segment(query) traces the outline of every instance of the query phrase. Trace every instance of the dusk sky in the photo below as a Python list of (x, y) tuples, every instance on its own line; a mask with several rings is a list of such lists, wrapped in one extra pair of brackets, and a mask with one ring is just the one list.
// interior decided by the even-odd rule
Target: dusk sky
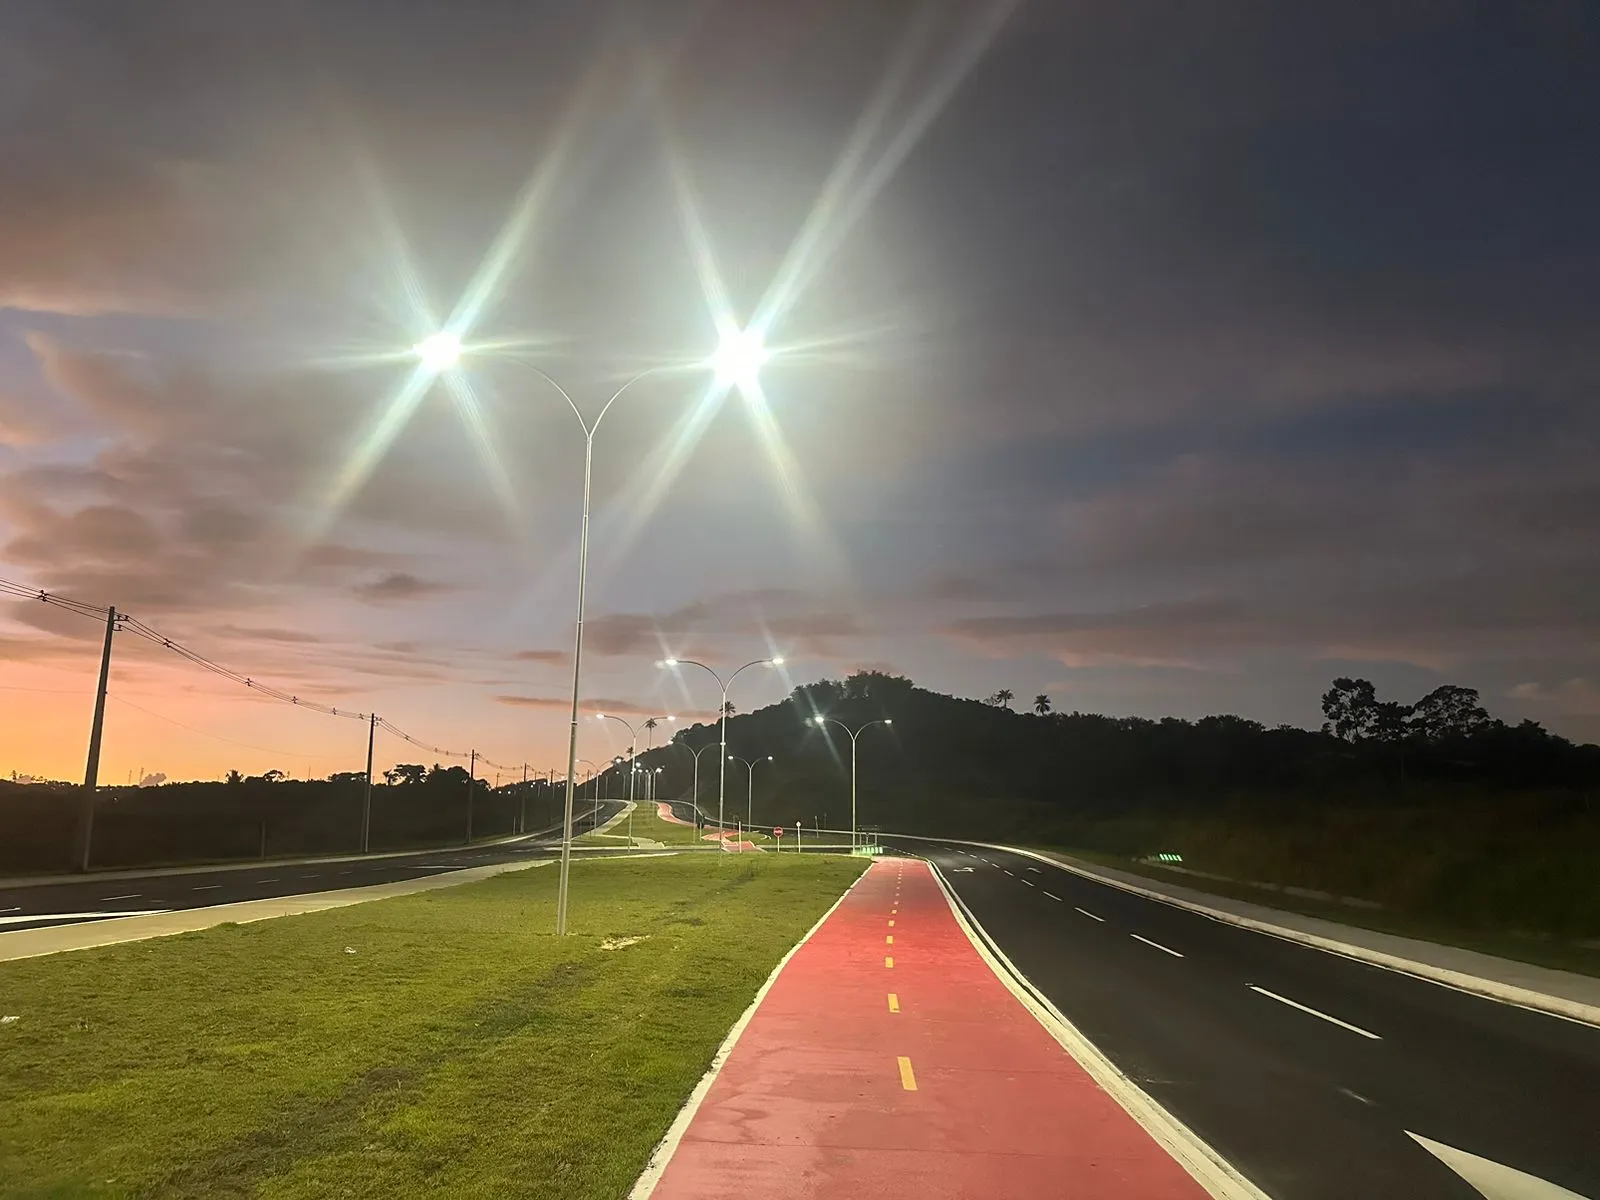
[[(10, 0), (0, 11), (0, 577), (121, 609), (229, 667), (323, 703), (378, 713), (430, 743), (545, 768), (564, 761), (583, 440), (570, 410), (528, 364), (550, 371), (590, 414), (635, 370), (680, 364), (625, 394), (598, 431), (584, 696), (591, 711), (710, 713), (709, 679), (657, 671), (664, 652), (728, 666), (780, 652), (785, 670), (745, 672), (732, 695), (742, 711), (778, 700), (795, 684), (873, 666), (958, 695), (1049, 693), (1057, 709), (1316, 725), (1327, 681), (1351, 673), (1408, 702), (1445, 681), (1479, 688), (1492, 714), (1600, 741), (1600, 9), (1586, 2), (912, 4), (895, 0), (219, 4), (205, 0)], [(355, 724), (270, 703), (128, 635), (118, 636), (101, 779), (360, 769), (366, 740)], [(102, 630), (75, 614), (21, 601), (0, 609), (0, 771), (80, 777)], [(716, 346), (719, 320), (764, 320), (775, 352), (758, 393), (722, 393), (693, 365)], [(466, 327), (463, 369), (407, 401), (411, 345), (452, 317)], [(579, 754), (602, 760), (626, 746), (590, 717)], [(434, 757), (379, 735), (379, 766)]]

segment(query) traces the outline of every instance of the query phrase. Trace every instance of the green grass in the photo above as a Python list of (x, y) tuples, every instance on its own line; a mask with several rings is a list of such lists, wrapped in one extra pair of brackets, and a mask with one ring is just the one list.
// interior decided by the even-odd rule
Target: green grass
[[(685, 856), (664, 859), (581, 861), (572, 867), (571, 937), (552, 936), (556, 870), (541, 867), (472, 885), (319, 913), (0, 965), (0, 1013), (21, 1018), (0, 1028), (0, 1197), (403, 1197), (407, 1196), (621, 1198), (734, 1021), (782, 955), (866, 865), (843, 857)], [(603, 950), (605, 938), (643, 937), (626, 948)]]
[[(690, 826), (664, 821), (656, 813), (655, 805), (639, 803), (633, 813), (632, 834), (636, 840), (657, 841), (669, 846), (700, 845), (712, 848), (712, 843), (706, 841)], [(576, 840), (581, 844), (618, 847), (626, 847), (629, 823), (625, 818), (603, 834), (586, 834)], [(746, 830), (745, 839), (756, 844), (777, 845), (777, 840), (768, 833)]]
[(1240, 883), (1185, 874), (1111, 854), (1061, 847), (1042, 847), (1086, 861), (1203, 892), (1362, 928), (1476, 951), (1544, 967), (1600, 977), (1600, 950), (1553, 938), (1469, 928), (1425, 914), (1389, 909), (1374, 910), (1302, 897)]
[[(635, 808), (632, 820), (632, 832), (635, 839), (654, 841), (670, 846), (706, 845), (709, 849), (711, 843), (701, 842), (693, 827), (664, 821), (657, 815), (655, 805), (639, 803)], [(587, 834), (576, 840), (584, 844), (619, 847), (626, 846), (626, 836), (629, 830), (629, 821), (625, 818), (603, 835)]]

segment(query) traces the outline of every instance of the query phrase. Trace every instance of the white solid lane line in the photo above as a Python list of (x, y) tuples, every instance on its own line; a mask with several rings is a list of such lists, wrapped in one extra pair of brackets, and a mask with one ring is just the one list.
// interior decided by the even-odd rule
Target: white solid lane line
[(200, 885), (191, 887), (191, 891), (212, 890), (220, 889), (223, 885), (219, 884), (214, 884), (212, 885)]
[(127, 894), (102, 898), (101, 903), (106, 903), (131, 899), (140, 898), (142, 894)]
[(20, 906), (14, 906), (8, 908), (0, 909), (0, 914), (7, 913), (21, 912)]
[(1105, 919), (1080, 907), (1076, 907), (1075, 911), (1097, 922), (1104, 923)]
[(1259, 986), (1247, 985), (1250, 990), (1350, 1031), (1371, 1040), (1382, 1040), (1381, 1036)]
[(1130, 933), (1132, 938), (1175, 957), (1181, 958), (1185, 957), (1182, 953), (1171, 949), (1163, 945), (1135, 933)]
[(132, 911), (104, 911), (53, 913), (42, 913), (14, 916), (0, 916), (0, 925), (17, 924), (36, 921), (79, 921), (161, 914), (170, 910), (136, 910)]

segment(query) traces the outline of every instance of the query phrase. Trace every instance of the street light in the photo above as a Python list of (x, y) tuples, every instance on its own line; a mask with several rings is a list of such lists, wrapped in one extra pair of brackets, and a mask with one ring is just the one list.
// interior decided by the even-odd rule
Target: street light
[(628, 787), (626, 799), (629, 805), (629, 847), (632, 847), (631, 825), (632, 821), (632, 807), (634, 796), (634, 776), (636, 772), (636, 731), (630, 722), (619, 716), (613, 714), (600, 713), (595, 716), (600, 722), (609, 719), (621, 723), (630, 732), (630, 746), (628, 760)]
[[(694, 760), (693, 787), (691, 799), (691, 824), (698, 830), (698, 791), (699, 755), (707, 750), (717, 748), (718, 743), (712, 742), (695, 751), (690, 751)], [(688, 751), (688, 745), (681, 743), (675, 743)]]
[(828, 723), (837, 725), (849, 735), (851, 740), (851, 816), (852, 852), (854, 853), (857, 843), (857, 767), (856, 742), (861, 733), (875, 725), (892, 726), (892, 719), (883, 719), (868, 722), (852, 730), (841, 721), (819, 715), (812, 718), (813, 723), (824, 729)]
[[(576, 782), (583, 631), (586, 591), (594, 436), (613, 404), (636, 383), (668, 369), (664, 364), (644, 369), (623, 382), (603, 405), (592, 423), (586, 420), (572, 397), (553, 377), (535, 364), (522, 362), (561, 395), (577, 419), (584, 436), (584, 473), (574, 645), (573, 681), (570, 713), (567, 781), (557, 901), (556, 931), (559, 936), (566, 933), (574, 799)], [(739, 329), (728, 324), (722, 329), (717, 348), (702, 365), (712, 369), (720, 386), (737, 385), (752, 390), (761, 366), (770, 356), (759, 328)], [(442, 330), (427, 336), (412, 349), (423, 368), (436, 373), (456, 367), (464, 351), (458, 332)]]
[(754, 660), (743, 665), (724, 681), (717, 672), (705, 664), (694, 660), (666, 659), (657, 664), (658, 668), (675, 668), (681, 665), (691, 665), (707, 671), (717, 681), (722, 693), (722, 702), (720, 711), (719, 800), (718, 821), (720, 841), (724, 820), (725, 781), (727, 754), (727, 744), (726, 731), (729, 687), (739, 674), (751, 667), (762, 665), (778, 667), (783, 665), (784, 659), (778, 655), (768, 659)]
[(773, 762), (773, 757), (769, 755), (755, 760), (748, 760), (734, 756), (729, 756), (730, 761), (739, 762), (747, 768), (747, 826), (751, 826), (753, 822), (753, 770), (755, 765), (762, 761)]

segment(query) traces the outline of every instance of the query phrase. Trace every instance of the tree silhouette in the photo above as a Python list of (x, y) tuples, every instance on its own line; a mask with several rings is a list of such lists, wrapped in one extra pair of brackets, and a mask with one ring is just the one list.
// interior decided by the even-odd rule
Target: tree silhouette
[(1331, 687), (1321, 698), (1321, 708), (1327, 719), (1321, 729), (1345, 741), (1356, 742), (1371, 737), (1376, 733), (1380, 717), (1374, 686), (1370, 681), (1341, 677), (1334, 680)]
[(1011, 702), (1014, 698), (1014, 694), (1010, 689), (1002, 688), (995, 693), (995, 700), (997, 705), (1009, 708)]
[(391, 771), (385, 772), (385, 777), (391, 784), (396, 783), (405, 785), (422, 784), (427, 776), (427, 768), (420, 764), (410, 764), (398, 763)]
[(1052, 710), (1052, 702), (1047, 694), (1041, 693), (1036, 695), (1033, 707), (1035, 713), (1041, 716), (1049, 714)]
[(730, 716), (736, 712), (736, 707), (732, 701), (726, 701), (722, 707), (722, 712)]
[(1438, 741), (1450, 738), (1470, 737), (1488, 730), (1494, 722), (1482, 705), (1476, 689), (1452, 685), (1442, 685), (1418, 701), (1410, 711), (1407, 731), (1428, 741)]
[(224, 781), (230, 785), (234, 785), (243, 784), (245, 777), (241, 772), (235, 769), (228, 772)]
[(652, 731), (658, 727), (658, 720), (654, 717), (649, 717), (643, 724), (644, 728)]

